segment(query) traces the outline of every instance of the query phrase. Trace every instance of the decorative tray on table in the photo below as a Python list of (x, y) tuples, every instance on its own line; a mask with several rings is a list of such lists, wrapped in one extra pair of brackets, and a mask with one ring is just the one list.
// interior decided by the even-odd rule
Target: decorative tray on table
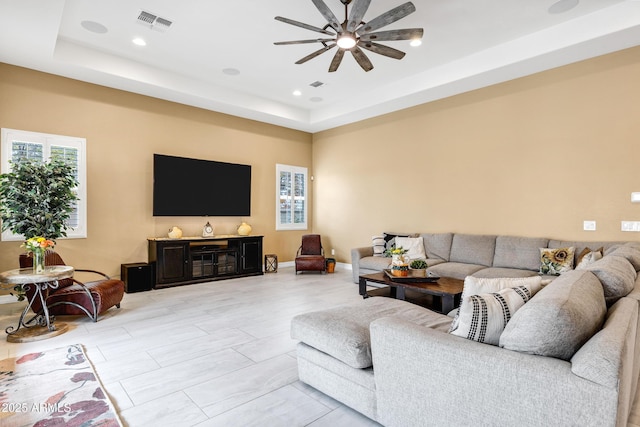
[(387, 276), (393, 281), (400, 282), (436, 282), (440, 277), (428, 271), (427, 270), (426, 276), (421, 276), (415, 275), (415, 271), (411, 270), (408, 270), (408, 276), (397, 276), (393, 275), (390, 269), (385, 269), (384, 271)]

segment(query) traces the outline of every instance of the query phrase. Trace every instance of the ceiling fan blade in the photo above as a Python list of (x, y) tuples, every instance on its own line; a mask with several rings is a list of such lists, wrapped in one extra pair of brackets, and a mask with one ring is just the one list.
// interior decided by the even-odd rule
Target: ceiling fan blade
[(274, 45), (286, 45), (299, 44), (316, 43), (331, 42), (335, 40), (333, 39), (310, 39), (308, 40), (300, 40), (290, 41), (274, 42)]
[(286, 23), (303, 28), (309, 30), (319, 32), (328, 35), (334, 36), (336, 34), (321, 28), (310, 25), (297, 21), (279, 16), (276, 16), (275, 19), (282, 22)]
[(415, 7), (412, 2), (408, 2), (386, 12), (363, 25), (361, 29), (357, 31), (359, 35), (362, 35), (383, 27), (399, 20), (416, 11)]
[(357, 62), (362, 68), (363, 70), (367, 72), (373, 69), (374, 68), (372, 64), (368, 58), (361, 49), (357, 46), (352, 49), (351, 48), (351, 52)]
[(361, 36), (359, 40), (366, 41), (388, 41), (405, 40), (418, 39), (422, 38), (424, 32), (422, 28), (414, 28), (410, 29), (403, 29), (383, 31), (373, 33), (369, 33)]
[(329, 8), (324, 2), (323, 0), (312, 0), (312, 1), (316, 7), (325, 18), (328, 22), (331, 27), (339, 34), (341, 34), (343, 30), (341, 24), (333, 13)]
[(325, 46), (322, 48), (306, 56), (295, 62), (295, 64), (302, 64), (314, 58), (327, 51), (336, 46), (336, 44), (332, 44), (332, 45)]
[(385, 56), (395, 59), (401, 59), (405, 56), (405, 52), (383, 45), (377, 43), (371, 42), (359, 43), (359, 46), (363, 48), (379, 54)]
[(346, 28), (347, 32), (354, 32), (355, 30), (361, 22), (365, 14), (369, 7), (371, 0), (354, 0), (353, 6), (349, 15), (348, 22)]
[(331, 72), (335, 72), (338, 68), (343, 58), (345, 50), (343, 49), (339, 49), (334, 56), (334, 57), (331, 63), (328, 71)]

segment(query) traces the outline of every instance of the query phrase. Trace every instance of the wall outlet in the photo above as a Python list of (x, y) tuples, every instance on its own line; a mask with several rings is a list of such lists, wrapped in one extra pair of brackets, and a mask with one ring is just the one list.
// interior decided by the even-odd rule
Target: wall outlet
[(596, 229), (596, 221), (588, 220), (590, 221), (583, 221), (583, 230), (588, 231), (595, 231)]
[(331, 255), (335, 255), (335, 249), (331, 249)]
[(621, 221), (621, 231), (636, 232), (640, 232), (640, 221)]

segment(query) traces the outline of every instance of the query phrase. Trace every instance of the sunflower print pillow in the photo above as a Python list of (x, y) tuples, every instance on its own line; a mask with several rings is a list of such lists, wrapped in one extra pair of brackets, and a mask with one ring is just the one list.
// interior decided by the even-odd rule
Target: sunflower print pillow
[(573, 269), (575, 247), (568, 247), (566, 248), (559, 248), (555, 249), (545, 248), (540, 248), (540, 261), (541, 259), (540, 273), (547, 275), (559, 275), (564, 272), (569, 271)]

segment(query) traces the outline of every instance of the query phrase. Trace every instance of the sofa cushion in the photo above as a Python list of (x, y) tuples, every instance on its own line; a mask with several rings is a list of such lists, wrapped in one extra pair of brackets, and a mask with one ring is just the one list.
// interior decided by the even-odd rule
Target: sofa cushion
[(488, 267), (473, 273), (472, 276), (478, 278), (517, 278), (539, 276), (537, 271), (526, 270), (510, 268), (506, 268)]
[(499, 345), (507, 349), (532, 354), (569, 360), (577, 350), (599, 330), (603, 322), (606, 311), (603, 288), (596, 276), (588, 271), (573, 270), (563, 274), (546, 286), (530, 301), (514, 314), (500, 338)]
[(476, 341), (494, 345), (498, 345), (500, 336), (511, 318), (541, 287), (538, 282), (537, 286), (519, 286), (512, 288), (506, 288), (494, 293), (488, 293), (468, 296), (461, 305), (457, 319), (457, 327), (450, 332), (454, 335)]
[(633, 290), (637, 274), (632, 264), (625, 258), (618, 256), (608, 255), (585, 268), (595, 274), (602, 284), (604, 291), (605, 300), (609, 306), (620, 298), (627, 295)]
[(571, 371), (576, 375), (599, 384), (615, 389), (619, 387), (620, 377), (625, 359), (622, 353), (627, 345), (626, 341), (630, 335), (635, 336), (636, 319), (638, 318), (638, 301), (628, 298), (622, 298), (609, 309), (605, 323), (602, 329), (598, 332), (575, 353), (571, 360)]
[(541, 277), (537, 276), (522, 278), (479, 278), (471, 276), (467, 276), (464, 280), (464, 285), (461, 297), (461, 304), (451, 325), (450, 332), (458, 328), (459, 318), (460, 312), (464, 311), (468, 302), (468, 298), (472, 295), (495, 293), (503, 289), (521, 286), (532, 286), (538, 291), (541, 285)]
[(632, 265), (636, 271), (640, 271), (640, 246), (638, 246), (638, 243), (628, 243), (619, 247), (610, 253), (610, 255), (620, 256), (626, 258)]
[(359, 260), (359, 267), (362, 269), (368, 269), (381, 271), (385, 269), (389, 268), (391, 262), (391, 258), (385, 257), (378, 257), (372, 256), (370, 257), (364, 257)]
[(482, 265), (483, 266), (492, 266), (495, 250), (496, 236), (492, 235), (482, 235), (456, 234), (453, 237), (450, 256), (449, 260), (453, 262)]
[(401, 247), (407, 251), (406, 255), (412, 260), (417, 259), (426, 259), (426, 255), (422, 237), (404, 237), (398, 236), (395, 240), (396, 247), (399, 248)]
[(420, 235), (423, 237), (425, 251), (428, 259), (433, 259), (435, 258), (449, 261), (453, 237), (453, 233), (424, 233)]
[(429, 271), (441, 277), (449, 277), (461, 280), (463, 280), (467, 277), (485, 268), (485, 266), (473, 264), (454, 262), (444, 262), (433, 266), (429, 266)]
[(540, 265), (539, 270), (541, 274), (558, 275), (573, 269), (575, 247), (568, 247), (564, 248), (558, 248), (554, 249), (548, 248), (539, 248), (540, 258)]
[(500, 236), (496, 237), (495, 252), (492, 267), (502, 267), (538, 271), (540, 264), (540, 257), (539, 248), (547, 247), (549, 239), (543, 238), (517, 237), (514, 236)]
[(447, 332), (452, 318), (404, 301), (383, 297), (371, 297), (357, 303), (299, 315), (293, 318), (291, 324), (291, 337), (332, 356), (337, 359), (354, 368), (367, 368), (372, 366), (369, 326), (372, 321), (379, 318), (390, 316), (401, 318), (422, 326), (438, 329)]

